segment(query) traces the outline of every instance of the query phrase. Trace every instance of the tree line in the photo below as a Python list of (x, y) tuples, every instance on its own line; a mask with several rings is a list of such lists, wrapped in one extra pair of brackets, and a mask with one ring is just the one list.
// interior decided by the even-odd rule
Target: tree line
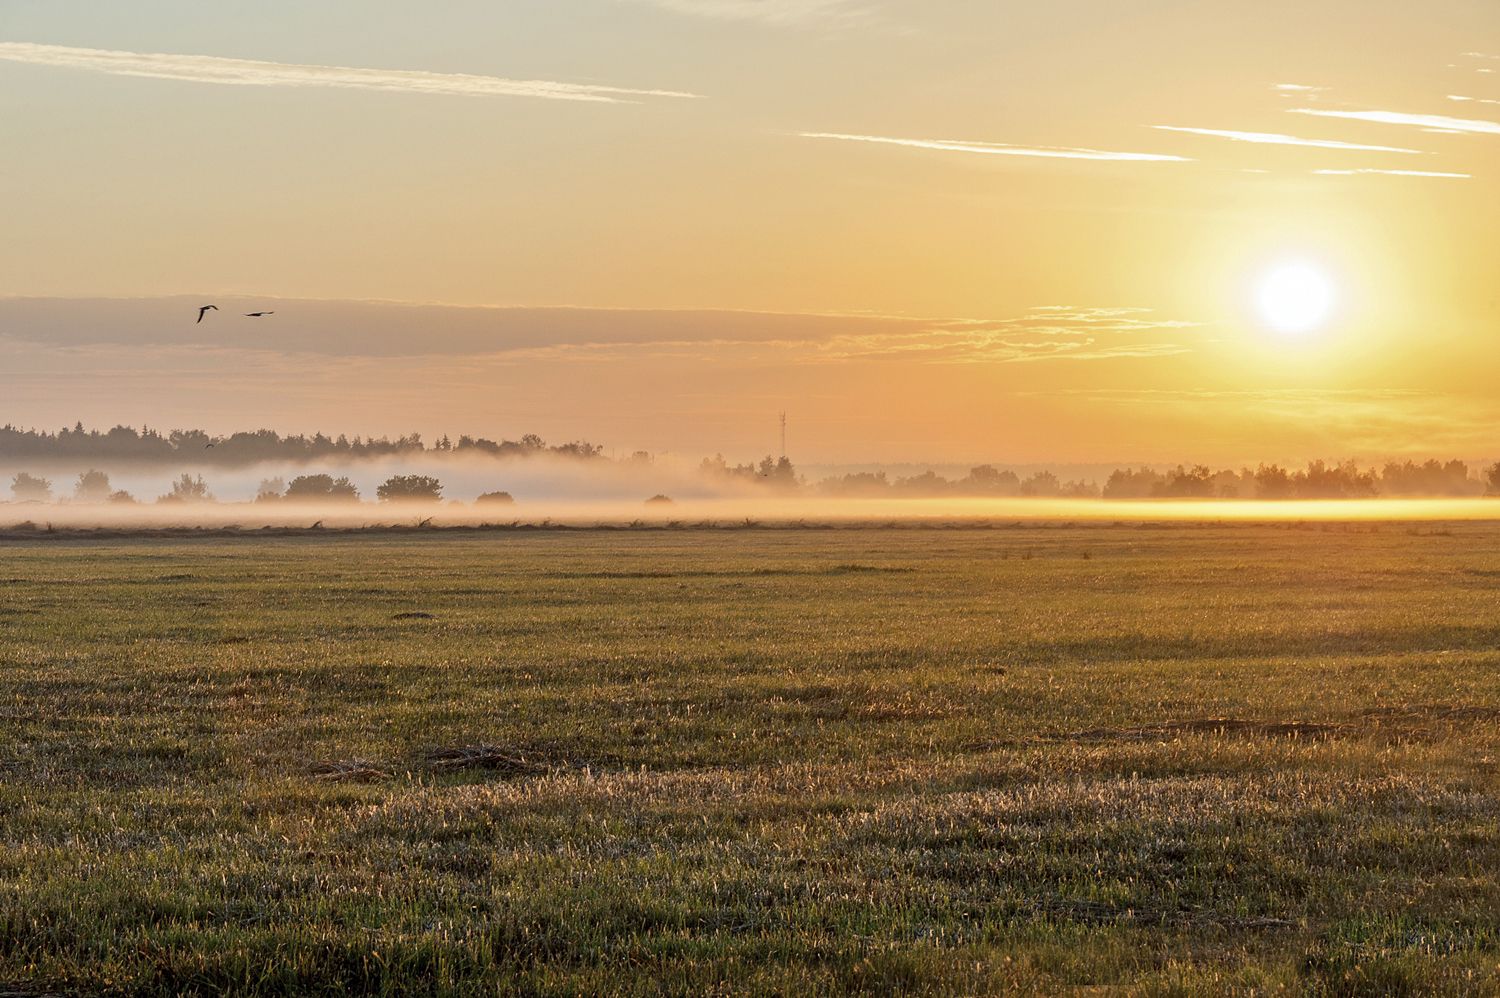
[(1115, 469), (1101, 486), (1091, 482), (1062, 480), (1046, 469), (1022, 478), (1014, 472), (985, 465), (972, 468), (965, 478), (951, 480), (932, 472), (889, 480), (885, 472), (867, 472), (827, 478), (812, 486), (814, 493), (835, 497), (907, 496), (920, 497), (1045, 497), (1118, 499), (1185, 498), (1256, 499), (1266, 500), (1395, 497), (1451, 497), (1500, 495), (1500, 462), (1474, 473), (1464, 461), (1389, 462), (1381, 468), (1360, 469), (1355, 462), (1330, 463), (1315, 459), (1303, 470), (1263, 464), (1253, 469), (1215, 471), (1203, 465), (1158, 471), (1149, 467)]
[[(259, 503), (360, 502), (359, 489), (346, 477), (335, 478), (327, 473), (294, 477), (289, 484), (279, 477), (261, 480), (255, 501)], [(422, 475), (393, 475), (376, 488), (376, 499), (382, 503), (441, 502), (443, 485), (436, 477)], [(79, 475), (69, 495), (61, 498), (75, 503), (92, 504), (110, 503), (133, 505), (142, 501), (126, 490), (114, 490), (107, 473), (92, 469)], [(168, 492), (156, 497), (157, 504), (218, 502), (202, 476), (183, 473), (171, 486)], [(54, 498), (53, 481), (23, 472), (13, 477), (11, 490), (15, 502), (51, 502)], [(508, 503), (514, 501), (508, 492), (483, 493), (477, 501), (483, 503)]]
[(308, 463), (321, 460), (353, 461), (370, 458), (405, 457), (421, 454), (472, 453), (506, 457), (550, 454), (555, 456), (585, 459), (602, 457), (604, 448), (581, 440), (552, 446), (533, 433), (522, 436), (520, 440), (492, 440), (464, 435), (453, 442), (447, 435), (428, 446), (416, 432), (395, 438), (329, 437), (321, 433), (283, 436), (269, 429), (215, 436), (201, 430), (172, 430), (165, 433), (146, 427), (138, 429), (120, 424), (107, 431), (86, 430), (80, 421), (75, 427), (50, 432), (7, 425), (0, 427), (0, 460), (68, 460), (107, 463), (166, 464), (188, 460), (203, 466), (241, 467), (263, 462)]
[[(787, 457), (766, 457), (758, 463), (730, 464), (720, 454), (701, 462), (699, 473), (713, 480), (752, 484), (781, 493), (808, 493), (829, 498), (888, 497), (1030, 497), (1127, 499), (1172, 498), (1237, 499), (1349, 499), (1387, 497), (1450, 497), (1500, 495), (1500, 462), (1474, 474), (1464, 461), (1389, 462), (1382, 468), (1361, 469), (1353, 460), (1333, 464), (1315, 459), (1303, 469), (1285, 469), (1276, 464), (1217, 471), (1202, 465), (1157, 471), (1149, 467), (1115, 469), (1101, 487), (1094, 482), (1063, 480), (1047, 469), (1025, 476), (989, 465), (974, 466), (964, 478), (950, 480), (930, 470), (919, 475), (890, 479), (883, 470), (828, 477), (810, 486)], [(261, 480), (255, 502), (359, 502), (360, 492), (348, 477), (319, 473), (294, 477), (289, 483), (280, 477)], [(442, 485), (437, 478), (419, 475), (394, 475), (375, 489), (378, 502), (441, 501)], [(127, 491), (113, 489), (107, 473), (93, 469), (79, 475), (65, 501), (88, 503), (136, 503), (141, 501)], [(158, 503), (216, 502), (202, 476), (183, 473), (166, 493), (155, 498)], [(53, 481), (22, 471), (12, 479), (11, 492), (16, 502), (46, 502), (54, 500)], [(509, 493), (497, 491), (478, 496), (478, 502), (512, 503)], [(544, 449), (538, 437), (531, 453)], [(632, 458), (650, 460), (642, 451)], [(550, 452), (575, 453), (563, 447)]]

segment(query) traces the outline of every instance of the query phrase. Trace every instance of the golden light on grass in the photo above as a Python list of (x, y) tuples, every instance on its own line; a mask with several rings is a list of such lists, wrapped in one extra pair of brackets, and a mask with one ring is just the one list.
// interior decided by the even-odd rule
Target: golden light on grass
[(1427, 527), (1168, 523), (1146, 529), (1054, 522), (1001, 530), (555, 531), (522, 535), (219, 537), (7, 541), (0, 611), (5, 660), (0, 751), (0, 981), (29, 981), (25, 994), (669, 994), (832, 995), (1078, 994), (1078, 980), (1165, 994), (1493, 994), (1500, 807), (1496, 803), (1499, 527), (1483, 522)]

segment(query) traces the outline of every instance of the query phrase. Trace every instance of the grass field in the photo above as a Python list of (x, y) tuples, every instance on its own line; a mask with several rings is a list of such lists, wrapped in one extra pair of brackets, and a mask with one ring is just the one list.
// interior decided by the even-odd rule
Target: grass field
[(1335, 995), (1500, 994), (1500, 524), (1112, 525), (949, 529), (535, 531), (0, 542), (0, 980), (80, 994), (1294, 994)]

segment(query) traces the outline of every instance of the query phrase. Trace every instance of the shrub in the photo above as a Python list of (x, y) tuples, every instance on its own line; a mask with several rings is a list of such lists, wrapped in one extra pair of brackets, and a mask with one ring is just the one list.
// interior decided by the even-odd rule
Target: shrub
[(508, 492), (504, 491), (496, 491), (482, 494), (477, 497), (476, 503), (510, 504), (514, 502), (512, 495)]
[(384, 502), (440, 502), (442, 487), (438, 479), (429, 476), (415, 475), (397, 476), (390, 478), (377, 488), (377, 497)]
[(80, 474), (74, 488), (74, 500), (85, 503), (98, 503), (107, 501), (111, 493), (109, 478), (106, 473), (91, 469), (87, 472)]
[(347, 477), (334, 478), (326, 473), (307, 476), (298, 476), (286, 488), (285, 499), (295, 501), (311, 501), (330, 500), (357, 501), (359, 497), (358, 490)]
[(11, 487), (13, 495), (16, 501), (39, 501), (44, 502), (51, 499), (51, 481), (22, 472), (14, 476)]
[(216, 501), (214, 496), (208, 492), (208, 487), (201, 475), (194, 477), (184, 472), (172, 485), (172, 492), (158, 497), (157, 503), (169, 503), (176, 502), (195, 503), (212, 502)]

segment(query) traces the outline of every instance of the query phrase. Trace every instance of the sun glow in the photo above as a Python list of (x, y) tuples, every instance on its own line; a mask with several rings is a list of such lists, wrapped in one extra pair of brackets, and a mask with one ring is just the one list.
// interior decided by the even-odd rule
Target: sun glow
[(1329, 277), (1315, 265), (1304, 261), (1288, 261), (1275, 266), (1261, 277), (1256, 292), (1256, 302), (1262, 318), (1275, 331), (1286, 334), (1300, 334), (1309, 332), (1324, 324), (1333, 311), (1336, 303), (1335, 287)]

